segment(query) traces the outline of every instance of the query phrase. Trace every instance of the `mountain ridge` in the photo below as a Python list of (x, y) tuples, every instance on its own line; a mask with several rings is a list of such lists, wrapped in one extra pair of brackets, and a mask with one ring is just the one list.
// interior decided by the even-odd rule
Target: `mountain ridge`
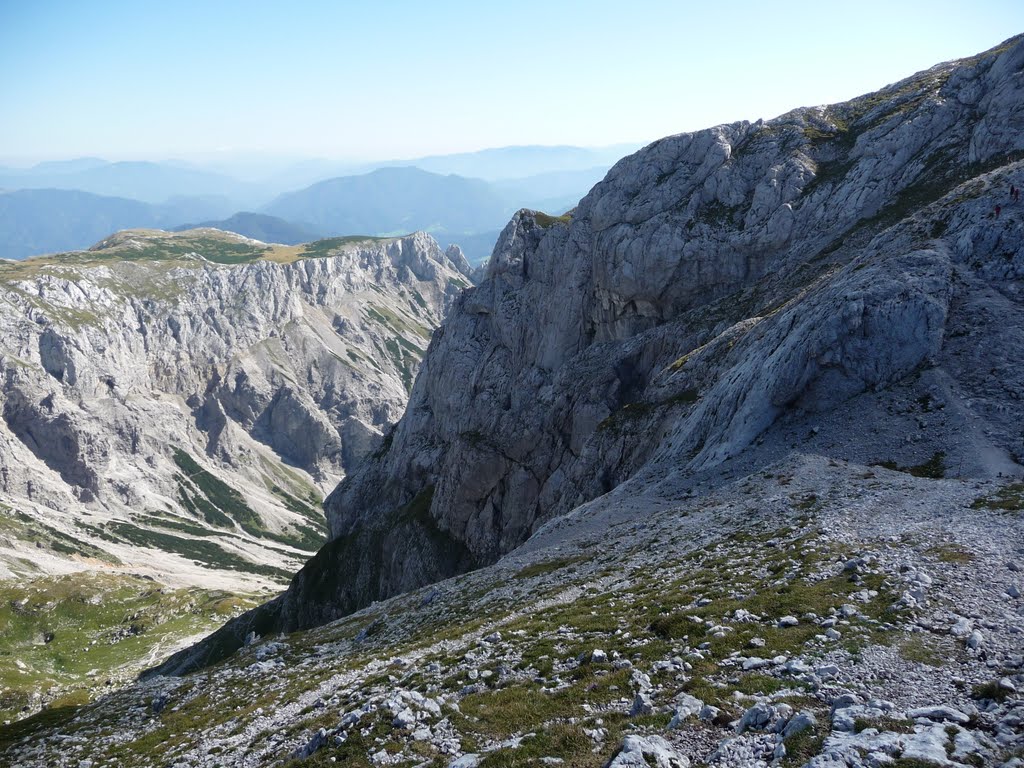
[[(324, 533), (318, 485), (329, 487), (373, 447), (399, 412), (432, 328), (465, 280), (457, 252), (446, 256), (426, 234), (396, 238), (340, 238), (299, 246), (274, 246), (208, 228), (179, 233), (131, 230), (108, 237), (87, 251), (0, 264), (4, 341), (0, 361), (5, 381), (0, 438), (5, 468), (0, 488), (6, 518), (27, 514), (52, 530), (57, 543), (95, 558), (147, 568), (160, 577), (261, 583), (281, 576), (288, 562), (315, 548)], [(0, 562), (7, 573), (88, 568), (88, 564), (53, 559), (58, 548), (24, 549), (20, 533), (3, 542)], [(135, 546), (170, 550), (156, 561)]]
[(400, 422), (326, 500), (332, 538), (279, 595), (96, 703), (49, 712), (0, 734), (0, 753), (21, 765), (153, 765), (413, 764), (452, 768), (563, 764), (585, 768), (738, 768), (1017, 767), (1024, 747), (1021, 590), (1024, 484), (1021, 394), (1024, 390), (1024, 213), (1008, 194), (1024, 172), (1024, 36), (973, 58), (942, 64), (850, 102), (668, 137), (619, 162), (575, 208), (561, 217), (522, 209), (503, 229), (479, 286), (461, 291), (431, 341)]
[[(1018, 80), (1024, 48), (1017, 37), (983, 55), (926, 70), (879, 92), (826, 108), (798, 109), (772, 121), (742, 122), (660, 140), (616, 165), (568, 217), (558, 220), (523, 210), (502, 231), (482, 284), (462, 295), (435, 340), (386, 453), (373, 457), (325, 500), (333, 538), (297, 576), (285, 596), (231, 624), (193, 652), (180, 654), (159, 671), (181, 671), (237, 647), (246, 634), (314, 627), (377, 600), (451, 575), (467, 563), (491, 563), (523, 543), (544, 524), (622, 485), (651, 483), (671, 465), (698, 480), (743, 452), (785, 414), (828, 412), (864, 392), (885, 391), (919, 367), (936, 367), (954, 292), (950, 285), (967, 248), (979, 264), (991, 259), (996, 243), (970, 227), (995, 205), (993, 174), (1009, 188), (1007, 157), (1024, 150), (1019, 134), (1007, 129), (1023, 120)], [(989, 414), (994, 464), (971, 461), (965, 448), (960, 467), (983, 475), (1015, 467), (1008, 455), (1024, 455), (1002, 418)], [(969, 389), (979, 384), (952, 359), (949, 370)], [(353, 569), (355, 553), (378, 553), (369, 566)], [(913, 217), (919, 210), (936, 221), (923, 232)], [(969, 239), (928, 247), (934, 227), (938, 237)], [(891, 248), (900, 258), (877, 257)]]

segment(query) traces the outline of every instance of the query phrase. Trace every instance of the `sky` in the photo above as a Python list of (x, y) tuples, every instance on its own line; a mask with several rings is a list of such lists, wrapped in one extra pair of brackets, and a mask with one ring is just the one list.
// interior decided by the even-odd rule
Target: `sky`
[(939, 62), (980, 52), (1024, 30), (1024, 3), (1019, 0), (814, 2), (565, 1), (469, 2), (450, 0), (303, 1), (219, 0), (161, 2), (98, 0), (0, 0), (0, 160), (18, 163), (85, 156), (119, 159), (197, 158), (248, 154), (364, 160), (410, 157), (527, 144), (598, 146), (648, 142), (665, 135), (741, 119), (771, 118), (792, 108), (840, 101), (873, 90)]

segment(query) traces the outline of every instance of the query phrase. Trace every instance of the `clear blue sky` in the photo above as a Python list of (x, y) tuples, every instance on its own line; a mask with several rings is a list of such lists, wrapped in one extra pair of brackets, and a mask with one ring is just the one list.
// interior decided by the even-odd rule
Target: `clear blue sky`
[(648, 141), (664, 135), (743, 118), (772, 117), (793, 107), (838, 101), (872, 90), (940, 61), (978, 53), (1024, 30), (1024, 3), (1019, 0), (963, 2), (685, 2), (681, 0), (616, 2), (381, 0), (377, 2), (233, 1), (0, 0), (0, 159), (35, 159), (98, 155), (109, 159), (187, 157), (216, 152), (260, 152), (357, 159), (407, 157), (514, 144), (600, 145)]

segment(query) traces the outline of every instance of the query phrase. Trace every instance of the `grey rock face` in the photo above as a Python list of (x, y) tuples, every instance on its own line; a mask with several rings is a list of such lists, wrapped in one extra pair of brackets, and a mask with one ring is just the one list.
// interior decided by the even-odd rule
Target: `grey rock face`
[(466, 257), (460, 246), (456, 244), (451, 244), (445, 251), (445, 256), (460, 273), (472, 281), (474, 269)]
[(678, 753), (669, 742), (658, 736), (643, 737), (639, 736), (627, 736), (624, 740), (620, 751), (608, 764), (607, 768), (655, 768), (689, 768), (690, 762), (688, 758)]
[(635, 697), (630, 710), (630, 716), (651, 715), (653, 711), (653, 705), (650, 696), (646, 693), (640, 691)]
[[(330, 620), (376, 600), (502, 557), (563, 515), (585, 515), (588, 502), (610, 492), (627, 505), (631, 487), (650, 487), (671, 476), (689, 476), (696, 485), (741, 463), (750, 469), (806, 438), (825, 454), (870, 464), (891, 452), (907, 467), (937, 455), (963, 475), (990, 476), (1016, 468), (1010, 456), (1024, 454), (1011, 391), (1024, 382), (1010, 361), (1024, 354), (1017, 281), (1024, 277), (1024, 239), (1019, 212), (990, 215), (1020, 171), (1024, 132), (1002, 129), (1024, 121), (1017, 71), (1024, 44), (1016, 39), (990, 53), (933, 68), (871, 95), (844, 104), (794, 111), (769, 122), (742, 122), (664, 139), (619, 162), (564, 222), (528, 211), (519, 211), (500, 235), (482, 283), (461, 295), (430, 347), (404, 414), (389, 444), (340, 485), (325, 502), (333, 539), (297, 577), (285, 597), (254, 615), (267, 626), (291, 629)], [(849, 403), (865, 398), (857, 412), (885, 415), (899, 387), (931, 388), (913, 395), (936, 405), (920, 431), (851, 442)], [(1005, 381), (995, 388), (980, 373), (996, 367)], [(357, 553), (368, 566), (350, 566)]]
[(969, 716), (951, 707), (942, 705), (935, 705), (937, 706), (924, 707), (911, 710), (906, 713), (909, 718), (923, 718), (936, 721), (948, 721), (963, 725), (969, 722)]
[[(180, 254), (183, 235), (126, 232), (107, 240), (93, 251), (0, 266), (0, 376), (0, 501), (8, 507), (109, 552), (122, 562), (154, 565), (157, 573), (195, 570), (190, 560), (156, 563), (134, 551), (133, 541), (110, 541), (99, 534), (119, 524), (147, 531), (155, 518), (168, 518), (173, 525), (219, 526), (234, 537), (249, 558), (287, 568), (315, 545), (320, 489), (329, 489), (377, 445), (399, 416), (432, 331), (464, 283), (460, 270), (427, 235), (333, 246), (316, 258), (282, 254), (283, 263), (265, 260), (230, 265), (210, 262), (197, 253)], [(209, 483), (226, 483), (253, 515), (238, 532), (223, 498), (208, 498)], [(209, 248), (267, 248), (261, 244), (224, 233), (203, 230)], [(293, 554), (261, 550), (258, 529), (295, 542)], [(0, 551), (0, 573), (25, 553), (15, 544)], [(44, 562), (42, 568), (84, 567)], [(138, 256), (157, 248), (160, 258)]]
[(788, 720), (782, 733), (784, 738), (788, 738), (794, 736), (814, 727), (818, 724), (813, 712), (801, 712)]
[(776, 722), (780, 719), (780, 714), (774, 706), (759, 702), (750, 708), (744, 713), (739, 722), (736, 729), (737, 733), (741, 734), (748, 730), (755, 730), (760, 731), (767, 730)]
[(688, 718), (699, 716), (705, 706), (704, 702), (688, 694), (683, 693), (677, 697), (672, 718), (669, 724), (669, 730), (681, 727)]

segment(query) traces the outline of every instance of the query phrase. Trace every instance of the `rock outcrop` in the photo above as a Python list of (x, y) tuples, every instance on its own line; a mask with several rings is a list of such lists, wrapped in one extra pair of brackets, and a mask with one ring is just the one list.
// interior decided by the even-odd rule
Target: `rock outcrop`
[[(271, 246), (211, 229), (181, 233), (123, 232), (90, 251), (0, 265), (4, 302), (0, 308), (0, 366), (4, 382), (0, 405), (0, 496), (8, 517), (22, 515), (52, 527), (58, 538), (84, 541), (110, 554), (109, 562), (153, 566), (158, 575), (205, 577), (191, 563), (266, 576), (286, 573), (325, 537), (319, 498), (374, 448), (400, 415), (431, 333), (464, 284), (465, 258), (454, 263), (423, 233), (395, 239), (340, 239), (296, 247)], [(6, 571), (27, 556), (46, 571), (86, 566), (53, 557), (67, 552), (21, 546), (15, 537), (0, 555)], [(138, 547), (165, 550), (168, 560), (156, 562)], [(223, 563), (220, 558), (213, 540), (227, 545)], [(195, 550), (194, 537), (215, 538)]]
[[(1024, 355), (1020, 281), (1024, 276), (1024, 217), (1008, 200), (1010, 184), (1024, 182), (1024, 42), (1019, 37), (975, 58), (940, 65), (880, 91), (840, 105), (796, 110), (771, 121), (742, 122), (664, 139), (623, 160), (564, 218), (520, 210), (500, 235), (482, 284), (461, 294), (444, 324), (434, 336), (401, 421), (379, 450), (325, 500), (333, 539), (297, 574), (287, 594), (224, 629), (203, 646), (170, 662), (163, 671), (179, 671), (229, 652), (246, 633), (308, 627), (334, 619), (371, 602), (498, 559), (562, 516), (587, 514), (587, 502), (607, 494), (628, 506), (631, 494), (683, 476), (694, 490), (742, 467), (755, 468), (804, 442), (837, 459), (954, 469), (961, 477), (1020, 473), (1024, 443), (1017, 424), (1024, 374), (1010, 362)], [(928, 404), (909, 432), (901, 409), (907, 401)]]

